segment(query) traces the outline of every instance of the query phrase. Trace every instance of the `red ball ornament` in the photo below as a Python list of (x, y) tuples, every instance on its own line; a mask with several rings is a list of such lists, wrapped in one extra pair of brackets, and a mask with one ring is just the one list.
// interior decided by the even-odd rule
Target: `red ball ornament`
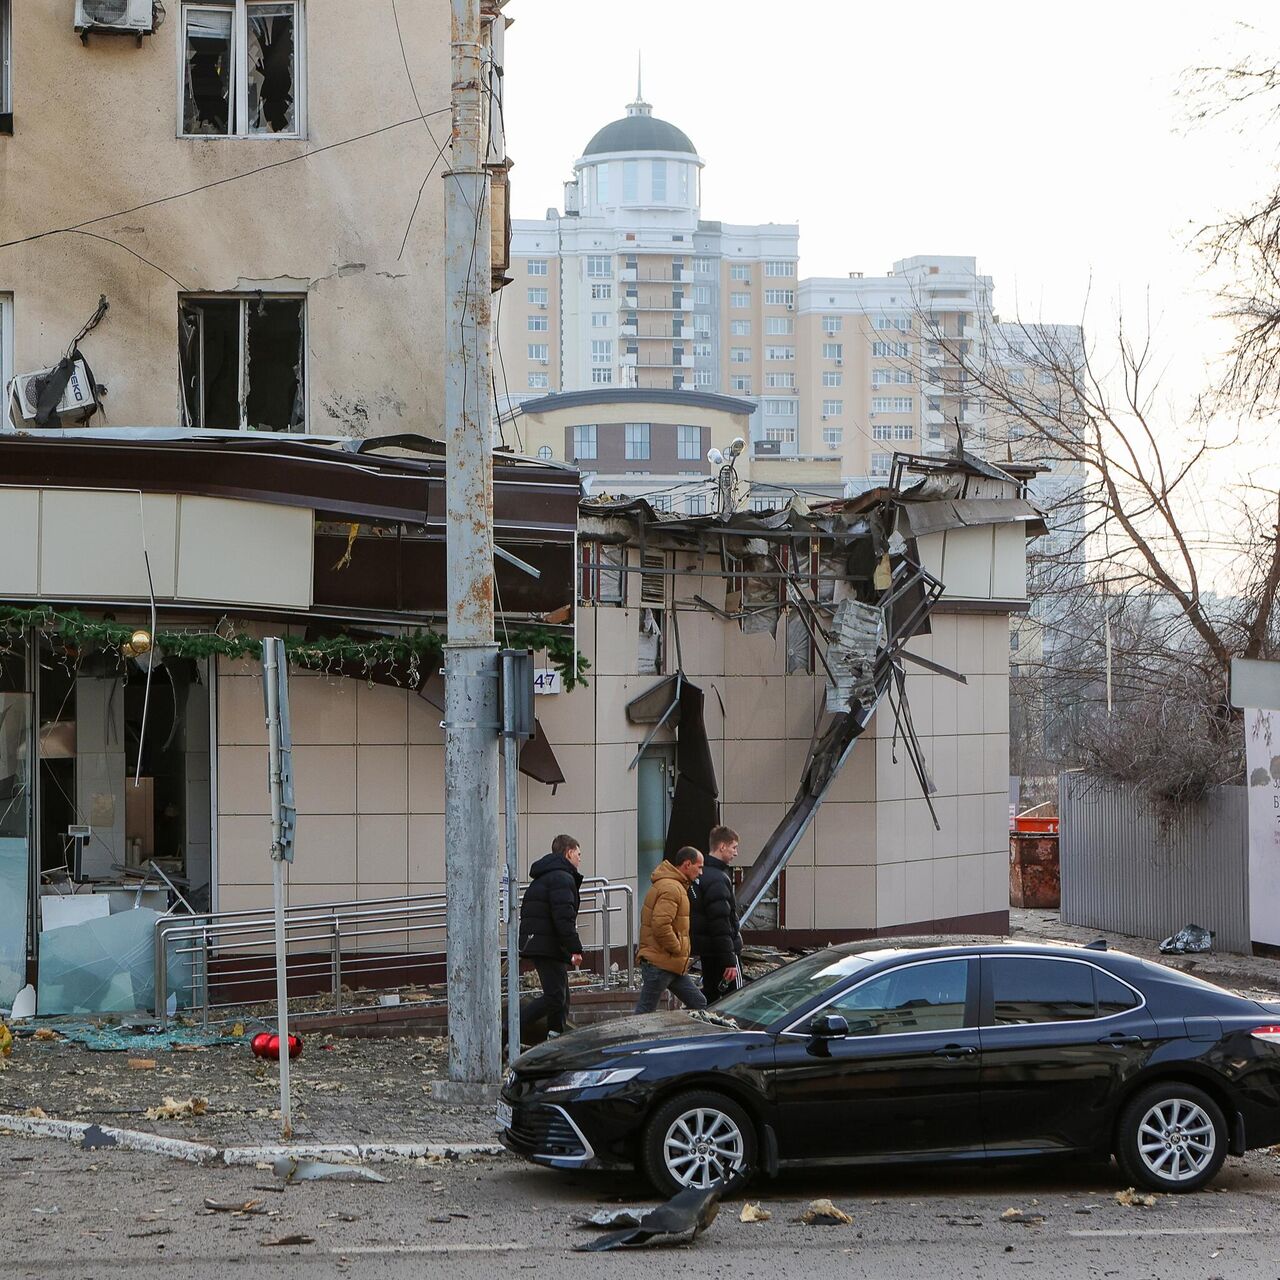
[(255, 1057), (262, 1058), (267, 1057), (268, 1045), (272, 1038), (270, 1033), (264, 1031), (254, 1035), (250, 1043), (252, 1052)]
[[(280, 1052), (280, 1040), (278, 1034), (272, 1034), (268, 1039), (265, 1056), (273, 1060), (279, 1060)], [(288, 1055), (291, 1060), (300, 1056), (303, 1048), (303, 1043), (300, 1037), (290, 1033), (288, 1040)]]

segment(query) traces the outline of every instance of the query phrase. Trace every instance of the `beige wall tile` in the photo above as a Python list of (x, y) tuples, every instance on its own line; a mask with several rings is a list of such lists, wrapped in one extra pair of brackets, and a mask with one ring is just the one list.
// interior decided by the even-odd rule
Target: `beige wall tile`
[(551, 844), (556, 835), (563, 833), (570, 834), (584, 843), (584, 864), (594, 858), (597, 845), (597, 827), (594, 814), (587, 812), (565, 812), (552, 814), (540, 813), (530, 814), (528, 819), (527, 860), (522, 863), (522, 874), (527, 875), (529, 865), (550, 851)]
[(1009, 905), (1009, 894), (1008, 853), (1002, 851), (983, 854), (984, 878), (984, 911), (996, 911), (1007, 910)]
[(903, 801), (904, 845), (903, 861), (915, 861), (933, 857), (936, 835), (928, 807), (923, 798), (918, 795)]
[(781, 803), (726, 803), (722, 804), (721, 813), (723, 822), (737, 831), (740, 837), (739, 865), (746, 866), (752, 863), (785, 814), (786, 806)]
[[(287, 896), (288, 906), (314, 906), (322, 904), (351, 901), (355, 899), (355, 887), (352, 881), (337, 883), (321, 883), (298, 881), (291, 878), (288, 888)], [(309, 951), (321, 949), (316, 942), (309, 940), (298, 944), (298, 949)], [(295, 948), (291, 944), (290, 951)]]
[(936, 736), (922, 739), (921, 743), (929, 774), (933, 781), (940, 795), (957, 795), (958, 763), (957, 738), (949, 736)]
[(875, 806), (877, 829), (877, 863), (905, 861), (909, 855), (906, 840), (905, 811), (906, 807), (905, 801), (878, 801)]
[(877, 830), (874, 803), (845, 803), (826, 801), (818, 809), (813, 825), (815, 836), (815, 863), (819, 866), (872, 866), (877, 861)]
[(876, 870), (876, 927), (882, 929), (906, 922), (905, 891), (906, 871), (904, 862), (878, 864)]
[(290, 883), (354, 885), (356, 878), (356, 820), (353, 814), (319, 814), (299, 809), (294, 861), (289, 870)]
[(956, 693), (956, 706), (957, 728), (958, 732), (980, 732), (982, 727), (984, 714), (983, 702), (987, 677), (979, 673), (971, 673), (965, 685), (953, 685)]
[(959, 906), (959, 885), (958, 881), (959, 859), (952, 857), (938, 857), (933, 862), (933, 907), (935, 919), (948, 919), (961, 914)]
[(952, 670), (958, 670), (957, 657), (957, 614), (935, 611), (931, 616), (931, 634), (932, 660)]
[(220, 748), (218, 762), (218, 809), (220, 814), (270, 814), (267, 753), (262, 747), (242, 746), (225, 746)]
[[(434, 814), (411, 814), (408, 820), (408, 858), (409, 880), (411, 884), (445, 883), (444, 816)], [(497, 872), (495, 867), (495, 885)]]
[(906, 686), (907, 699), (913, 723), (918, 736), (925, 737), (934, 734), (933, 688), (935, 683), (947, 679), (912, 667), (908, 664)]
[(635, 883), (637, 871), (637, 825), (635, 812), (613, 812), (597, 814), (593, 837), (584, 849), (582, 869), (584, 874)]
[(726, 743), (725, 776), (721, 784), (724, 803), (732, 804), (767, 801), (780, 802), (787, 799), (785, 772), (785, 747), (782, 741), (731, 741)]
[(1007, 736), (1000, 734), (984, 734), (983, 739), (984, 779), (984, 792), (1004, 791), (1007, 795), (1009, 778), (1009, 745)]
[(983, 800), (984, 818), (984, 854), (1007, 858), (1009, 846), (1009, 803), (1007, 789), (1005, 792), (985, 795)]
[(905, 923), (927, 922), (934, 919), (933, 900), (933, 860), (904, 863)]
[(356, 687), (358, 743), (365, 745), (392, 745), (408, 743), (409, 701), (423, 702), (415, 692), (379, 685), (370, 686), (364, 682), (353, 681)]
[(399, 882), (402, 894), (409, 879), (408, 839), (408, 817), (404, 814), (385, 814), (363, 813), (357, 818), (357, 880), (362, 887), (365, 882)]
[(891, 738), (879, 738), (874, 741), (875, 755), (876, 796), (877, 800), (902, 800), (907, 794), (907, 750), (901, 739), (895, 744)]
[(814, 929), (863, 929), (876, 927), (876, 884), (877, 868), (873, 866), (856, 866), (828, 867), (818, 866), (815, 871), (814, 906)]
[(785, 703), (785, 733), (790, 738), (808, 741), (812, 736), (823, 706), (822, 683), (813, 676), (803, 675), (783, 676)]
[(984, 812), (985, 798), (982, 794), (962, 795), (957, 799), (957, 852), (961, 855), (981, 854), (985, 849)]
[(566, 779), (553, 795), (550, 788), (538, 787), (531, 792), (529, 798), (530, 811), (534, 813), (593, 812), (596, 804), (595, 751), (591, 746), (557, 746), (556, 755)]
[[(958, 799), (953, 796), (934, 796), (933, 803), (941, 829), (933, 829), (930, 822), (933, 857), (953, 858), (958, 855), (959, 849)], [(924, 801), (917, 802), (923, 807)]]
[(409, 812), (413, 813), (432, 814), (443, 814), (445, 802), (444, 775), (445, 750), (443, 745), (414, 745), (409, 748), (408, 781)]
[(765, 677), (730, 676), (725, 681), (724, 696), (726, 712), (725, 719), (726, 736), (735, 739), (778, 738), (786, 722), (787, 678), (779, 676)]
[(639, 610), (610, 607), (602, 607), (595, 610), (596, 620), (596, 646), (595, 669), (598, 675), (633, 676), (637, 675), (637, 661), (639, 626)]
[(999, 734), (1007, 736), (1009, 732), (1010, 698), (1009, 678), (1007, 672), (1002, 675), (989, 675), (984, 678), (983, 729), (985, 734)]
[(576, 688), (571, 692), (535, 697), (535, 713), (553, 748), (562, 745), (587, 744), (595, 741), (596, 695), (595, 681), (591, 680), (588, 686)]
[(961, 856), (957, 861), (957, 914), (964, 915), (979, 914), (989, 909), (986, 905), (986, 870), (983, 856)]
[[(632, 726), (625, 715), (627, 704), (660, 681), (662, 677), (649, 675), (639, 676), (633, 674), (628, 677), (604, 675), (598, 676), (593, 682), (596, 692), (595, 741), (605, 743), (635, 742), (638, 746), (652, 728), (652, 725)], [(669, 731), (664, 728), (659, 736), (663, 739), (674, 740)]]
[[(686, 673), (698, 683), (700, 677), (724, 674), (726, 670), (725, 657), (725, 625), (722, 620), (701, 610), (679, 613), (680, 651)], [(668, 619), (668, 651), (667, 670), (674, 670), (676, 663), (676, 647), (672, 621)]]
[[(876, 768), (877, 740), (864, 735), (855, 744), (844, 766), (832, 781), (827, 793), (827, 802), (870, 802), (876, 799)], [(808, 743), (804, 742), (801, 746), (807, 751)]]
[(955, 737), (957, 752), (957, 794), (964, 795), (982, 794), (985, 790), (984, 757), (983, 734), (969, 733)]
[(984, 623), (984, 669), (989, 674), (1008, 675), (1010, 650), (1009, 645), (1010, 615), (998, 614), (996, 615), (983, 615)]
[(339, 746), (295, 745), (293, 752), (296, 800), (299, 814), (353, 814), (356, 810), (356, 749), (353, 745)]
[[(636, 809), (638, 772), (628, 768), (636, 753), (636, 748), (632, 743), (599, 745), (593, 752), (595, 764), (595, 812), (602, 813)], [(564, 771), (568, 777), (568, 768), (564, 765)]]
[(767, 632), (746, 635), (737, 624), (725, 624), (725, 670), (737, 675), (782, 675), (785, 671), (785, 646), (783, 639), (785, 628), (780, 621), (776, 637)]
[(265, 747), (267, 739), (262, 681), (260, 676), (225, 676), (218, 679), (216, 696), (218, 741), (224, 744), (246, 744)]
[(223, 882), (217, 886), (216, 910), (220, 912), (234, 912), (267, 910), (273, 906), (273, 893), (271, 884), (242, 884)]
[(294, 671), (290, 680), (290, 698), (293, 733), (295, 745), (348, 745), (356, 742), (356, 680), (304, 674)]
[(357, 748), (357, 811), (362, 814), (405, 814), (409, 811), (408, 792), (409, 750), (405, 745), (395, 746), (361, 746)]
[(579, 652), (586, 657), (590, 665), (587, 674), (589, 680), (596, 669), (596, 655), (597, 651), (596, 634), (596, 621), (598, 610), (589, 606), (579, 606), (576, 610), (576, 639)]
[(218, 821), (218, 880), (228, 884), (271, 884), (273, 875), (269, 852), (271, 835), (269, 815), (221, 815)]
[(980, 712), (978, 721), (969, 726), (960, 723), (958, 717), (959, 690), (963, 687), (951, 680), (938, 678), (933, 681), (933, 708), (932, 731), (935, 736), (952, 735), (962, 731), (967, 727), (977, 728), (980, 723)]
[(982, 614), (960, 614), (955, 616), (956, 654), (956, 669), (967, 675), (982, 674), (985, 670), (985, 620)]
[(810, 929), (814, 927), (815, 909), (815, 870), (802, 867), (788, 867), (785, 872), (785, 894), (784, 927), (792, 929)]

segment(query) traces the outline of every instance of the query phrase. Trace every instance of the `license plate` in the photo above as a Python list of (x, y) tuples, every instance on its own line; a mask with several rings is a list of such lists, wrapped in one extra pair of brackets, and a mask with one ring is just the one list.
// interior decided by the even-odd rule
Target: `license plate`
[(505, 1102), (499, 1101), (497, 1105), (496, 1116), (499, 1127), (503, 1129), (508, 1129), (512, 1126), (513, 1115), (511, 1106)]

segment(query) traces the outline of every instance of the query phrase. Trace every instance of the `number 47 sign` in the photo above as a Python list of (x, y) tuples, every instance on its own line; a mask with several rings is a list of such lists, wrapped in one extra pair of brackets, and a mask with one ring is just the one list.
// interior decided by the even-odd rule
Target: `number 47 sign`
[(560, 694), (563, 690), (561, 671), (554, 669), (539, 669), (535, 671), (533, 684), (535, 694), (539, 695)]

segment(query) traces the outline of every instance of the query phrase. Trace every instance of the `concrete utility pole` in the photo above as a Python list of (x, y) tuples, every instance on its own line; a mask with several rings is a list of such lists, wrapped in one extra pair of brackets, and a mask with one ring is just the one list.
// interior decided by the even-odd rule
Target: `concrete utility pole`
[(489, 178), (485, 167), (488, 133), (484, 101), (487, 79), (482, 41), (481, 0), (451, 0), (452, 157), (445, 179), (446, 287), (445, 395), (448, 636), (445, 651), (445, 819), (449, 1080), (455, 1092), (498, 1083), (500, 1069), (500, 1013), (498, 761), (499, 686), (493, 603), (492, 452), (490, 395), (491, 229)]

